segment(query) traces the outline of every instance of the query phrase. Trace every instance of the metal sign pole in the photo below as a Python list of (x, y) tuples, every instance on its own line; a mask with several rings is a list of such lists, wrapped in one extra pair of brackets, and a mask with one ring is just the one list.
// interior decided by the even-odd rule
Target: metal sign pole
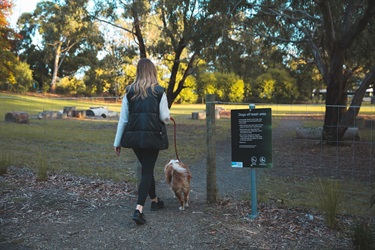
[[(252, 213), (250, 217), (251, 219), (256, 218), (258, 214), (257, 209), (257, 199), (256, 180), (256, 172), (255, 168), (251, 168), (250, 172), (251, 186), (251, 207)], [(255, 109), (255, 104), (249, 104), (249, 108), (250, 110)]]
[(250, 217), (251, 219), (256, 218), (258, 214), (257, 209), (257, 199), (256, 182), (256, 172), (255, 168), (251, 168), (250, 172), (251, 184), (251, 203), (252, 213)]

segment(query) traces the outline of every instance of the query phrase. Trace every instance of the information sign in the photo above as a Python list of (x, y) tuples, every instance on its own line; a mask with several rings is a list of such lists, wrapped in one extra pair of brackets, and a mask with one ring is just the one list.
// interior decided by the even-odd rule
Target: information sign
[(272, 168), (272, 117), (270, 108), (266, 108), (262, 109), (240, 110), (232, 110), (231, 113), (232, 161), (231, 166), (237, 168), (247, 167), (256, 168)]

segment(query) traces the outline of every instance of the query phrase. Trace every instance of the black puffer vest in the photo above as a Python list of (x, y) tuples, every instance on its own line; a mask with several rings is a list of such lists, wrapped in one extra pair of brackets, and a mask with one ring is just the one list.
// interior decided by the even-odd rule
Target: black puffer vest
[(133, 100), (131, 99), (134, 94), (134, 90), (130, 88), (127, 94), (127, 97), (129, 105), (129, 118), (121, 142), (122, 147), (129, 148), (142, 148), (161, 149), (165, 149), (169, 146), (165, 142), (166, 135), (165, 124), (160, 121), (159, 108), (160, 101), (164, 92), (164, 88), (157, 86), (154, 88), (155, 96), (152, 92), (151, 88), (148, 89), (148, 96), (144, 99), (138, 98)]

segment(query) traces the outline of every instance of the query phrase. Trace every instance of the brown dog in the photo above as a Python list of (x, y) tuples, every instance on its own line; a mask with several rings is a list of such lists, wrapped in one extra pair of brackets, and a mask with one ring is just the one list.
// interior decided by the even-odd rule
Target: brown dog
[(172, 160), (165, 166), (165, 170), (164, 168), (166, 182), (169, 184), (171, 189), (179, 200), (181, 205), (179, 209), (181, 210), (185, 210), (185, 207), (188, 207), (188, 203), (190, 191), (190, 179), (192, 178), (191, 173), (188, 166), (177, 160)]

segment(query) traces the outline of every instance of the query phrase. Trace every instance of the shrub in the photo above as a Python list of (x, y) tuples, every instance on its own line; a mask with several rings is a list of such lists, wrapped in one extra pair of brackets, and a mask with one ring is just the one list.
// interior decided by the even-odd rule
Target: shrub
[(358, 248), (356, 249), (367, 250), (374, 249), (375, 245), (374, 244), (375, 230), (372, 228), (367, 224), (363, 222), (356, 222), (353, 228), (353, 235), (352, 233), (353, 244)]

